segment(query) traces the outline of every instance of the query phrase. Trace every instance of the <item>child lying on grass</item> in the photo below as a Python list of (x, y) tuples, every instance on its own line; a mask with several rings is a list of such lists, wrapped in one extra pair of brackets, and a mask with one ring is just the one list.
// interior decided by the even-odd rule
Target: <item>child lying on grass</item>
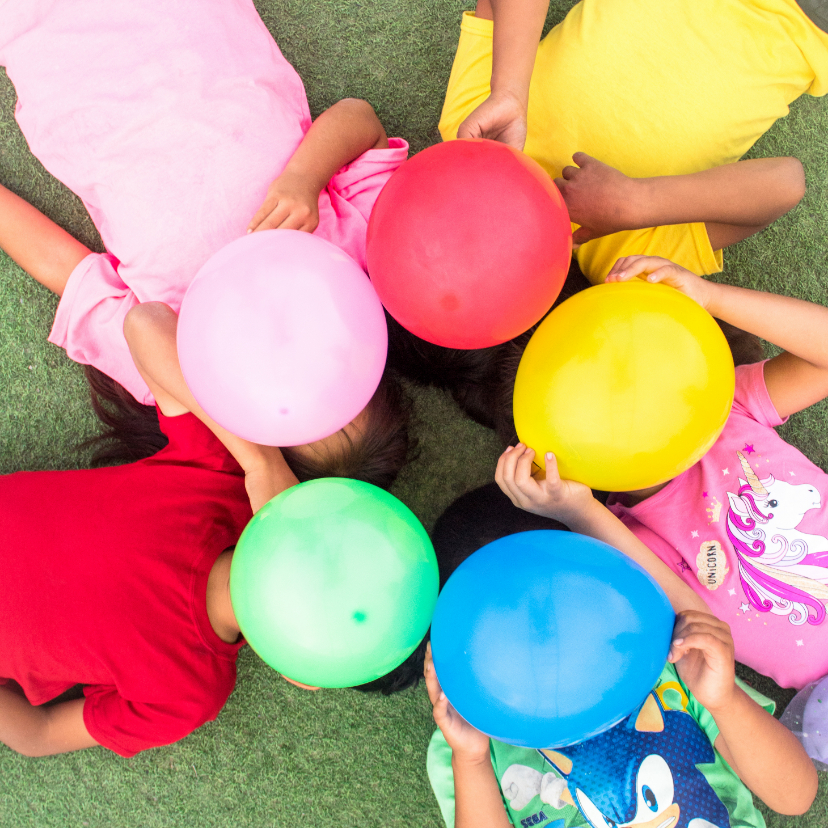
[[(31, 149), (48, 170), (82, 198), (108, 250), (100, 255), (65, 237), (54, 246), (53, 224), (16, 196), (0, 187), (0, 246), (32, 276), (61, 297), (50, 339), (78, 362), (95, 366), (127, 389), (139, 402), (152, 404), (153, 396), (134, 364), (122, 332), (126, 315), (141, 302), (161, 301), (177, 312), (185, 291), (201, 265), (220, 248), (250, 230), (280, 227), (318, 233), (364, 265), (365, 234), (371, 207), (386, 179), (407, 156), (407, 144), (387, 137), (369, 103), (355, 100), (340, 101), (312, 123), (302, 82), (281, 53), (249, 0), (119, 3), (102, 0), (10, 0), (0, 5), (0, 60), (18, 92), (17, 119)], [(329, 471), (388, 485), (406, 458), (406, 414), (401, 391), (380, 392), (342, 438), (343, 454), (352, 457)], [(386, 473), (375, 476), (372, 454), (385, 455)]]
[[(0, 741), (24, 755), (42, 756), (102, 745), (123, 756), (176, 741), (217, 716), (235, 686), (237, 655), (242, 644), (228, 587), (233, 548), (264, 491), (282, 491), (297, 480), (277, 449), (257, 446), (230, 435), (205, 416), (190, 395), (178, 365), (175, 341), (176, 314), (160, 302), (137, 305), (127, 316), (125, 332), (141, 374), (157, 401), (157, 418), (148, 429), (144, 410), (119, 386), (100, 373), (93, 379), (100, 410), (127, 452), (148, 457), (123, 465), (79, 471), (21, 472), (0, 477), (0, 523), (4, 531), (0, 599)], [(292, 448), (290, 457), (310, 466), (348, 450), (341, 432), (317, 443)], [(393, 691), (411, 681), (394, 673), (359, 689)], [(80, 683), (84, 697), (45, 704)], [(105, 446), (106, 459), (123, 458), (126, 452)]]
[[(737, 682), (734, 672), (733, 644), (726, 624), (697, 608), (679, 611), (669, 658), (654, 690), (631, 716), (597, 737), (575, 745), (538, 751), (493, 741), (462, 719), (442, 693), (429, 654), (424, 673), (438, 728), (429, 748), (428, 773), (448, 828), (526, 826), (613, 828), (632, 824), (654, 828), (719, 828), (726, 826), (764, 826), (764, 820), (752, 804), (751, 791), (782, 813), (805, 813), (818, 788), (815, 770), (793, 735), (766, 712), (773, 704)], [(543, 484), (530, 478), (531, 454), (520, 447), (504, 454), (498, 464), (497, 481), (510, 498), (531, 502), (538, 513), (503, 519), (506, 501), (496, 504), (484, 489), (466, 496), (448, 511), (462, 511), (451, 519), (451, 532), (446, 531), (448, 512), (435, 529), (435, 549), (446, 576), (479, 546), (495, 539), (505, 529), (510, 532), (540, 528), (537, 517), (547, 516), (547, 528), (557, 528), (556, 519), (603, 540), (612, 537), (627, 554), (637, 548), (647, 569), (653, 557), (580, 485), (558, 479), (554, 458), (550, 456)], [(649, 570), (664, 587), (676, 577), (658, 568)], [(473, 501), (485, 493), (483, 508), (475, 508)]]
[(582, 0), (537, 46), (548, 0), (479, 0), (475, 14), (465, 13), (440, 125), (443, 140), (483, 135), (521, 144), (516, 135), (526, 133), (525, 151), (557, 179), (577, 229), (574, 242), (584, 242), (575, 255), (583, 272), (593, 282), (603, 281), (616, 259), (633, 253), (665, 256), (701, 275), (722, 270), (721, 249), (757, 232), (796, 205), (804, 192), (804, 177), (796, 159), (755, 159), (736, 163), (801, 94), (824, 95), (828, 89), (828, 35), (792, 0)]

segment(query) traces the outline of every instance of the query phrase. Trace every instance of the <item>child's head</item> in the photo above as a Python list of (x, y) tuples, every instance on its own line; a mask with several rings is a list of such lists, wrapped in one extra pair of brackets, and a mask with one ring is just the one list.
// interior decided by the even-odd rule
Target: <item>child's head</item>
[[(479, 548), (503, 536), (538, 529), (557, 529), (568, 531), (566, 527), (556, 521), (526, 512), (514, 506), (493, 482), (463, 495), (452, 503), (438, 519), (431, 535), (438, 563), (441, 589), (455, 569), (469, 556)], [(424, 640), (405, 662), (385, 676), (354, 689), (366, 691), (381, 691), (386, 695), (416, 684), (422, 676), (425, 652), (428, 636)]]
[[(470, 351), (447, 349), (418, 339), (389, 318), (389, 365), (419, 384), (431, 384), (449, 391), (463, 411), (473, 420), (496, 431), (504, 446), (517, 443), (512, 407), (515, 378), (524, 351), (537, 325), (512, 340), (490, 348)], [(759, 338), (727, 323), (717, 320), (730, 346), (736, 366), (763, 360), (763, 347)], [(591, 286), (573, 259), (565, 284), (553, 308), (580, 291)]]
[[(325, 439), (309, 445), (282, 449), (285, 459), (300, 481), (324, 477), (348, 477), (388, 488), (414, 449), (415, 441), (409, 434), (411, 404), (398, 380), (386, 372), (366, 408), (345, 428)], [(86, 366), (86, 376), (89, 383), (94, 411), (107, 429), (104, 434), (88, 442), (96, 448), (91, 464), (96, 465), (136, 461), (154, 454), (166, 445), (167, 440), (159, 427), (155, 408), (138, 402), (119, 384), (92, 366)]]
[(369, 403), (351, 423), (329, 437), (311, 444), (281, 449), (285, 459), (300, 482), (321, 477), (344, 477), (371, 483), (383, 488), (388, 488), (412, 453), (416, 442), (409, 432), (411, 416), (411, 403), (396, 377), (386, 372)]

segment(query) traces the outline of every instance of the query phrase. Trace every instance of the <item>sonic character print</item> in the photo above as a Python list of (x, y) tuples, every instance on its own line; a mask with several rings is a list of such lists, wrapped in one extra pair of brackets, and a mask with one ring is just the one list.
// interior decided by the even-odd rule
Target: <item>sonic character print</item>
[(665, 692), (681, 694), (683, 706), (687, 703), (686, 695), (676, 682), (668, 682), (650, 693), (640, 709), (610, 730), (594, 738), (570, 747), (539, 751), (565, 782), (560, 800), (576, 805), (591, 828), (730, 828), (730, 822), (727, 810), (697, 766), (715, 762), (715, 755), (709, 741), (692, 716), (683, 710), (666, 709), (659, 696)]

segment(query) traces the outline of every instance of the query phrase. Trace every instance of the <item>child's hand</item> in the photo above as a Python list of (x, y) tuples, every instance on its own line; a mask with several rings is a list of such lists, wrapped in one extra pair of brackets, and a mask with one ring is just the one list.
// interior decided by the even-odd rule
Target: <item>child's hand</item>
[(498, 460), (495, 476), (497, 484), (515, 506), (530, 512), (569, 524), (573, 518), (581, 515), (595, 502), (590, 489), (581, 483), (560, 478), (555, 455), (547, 452), (545, 476), (539, 468), (533, 477), (534, 450), (520, 443), (515, 447), (508, 447)]
[(318, 205), (319, 191), (300, 176), (284, 173), (269, 186), (265, 201), (248, 226), (247, 233), (268, 229), (292, 229), (312, 233), (319, 224), (319, 210)]
[(489, 760), (489, 737), (484, 734), (465, 721), (451, 705), (441, 688), (434, 668), (430, 643), (426, 651), (424, 673), (429, 698), (433, 706), (433, 714), (435, 722), (442, 732), (454, 755), (459, 760), (474, 763)]
[(623, 230), (632, 229), (636, 226), (635, 207), (640, 197), (635, 179), (630, 178), (613, 168), (582, 152), (573, 154), (573, 160), (578, 166), (566, 166), (562, 172), (562, 177), (555, 179), (555, 183), (562, 194), (572, 221), (580, 226), (573, 236), (573, 244), (580, 244), (605, 235)]
[(462, 139), (485, 138), (499, 141), (520, 150), (524, 148), (527, 132), (527, 117), (526, 106), (521, 103), (517, 97), (504, 93), (499, 94), (494, 92), (463, 121), (458, 129), (457, 138)]
[(711, 614), (691, 610), (679, 613), (676, 619), (668, 661), (675, 664), (679, 676), (699, 702), (713, 714), (718, 710), (726, 708), (736, 691), (734, 645), (729, 626)]
[(651, 283), (663, 283), (680, 291), (695, 301), (706, 310), (710, 299), (711, 284), (701, 277), (666, 259), (654, 256), (632, 255), (620, 259), (614, 264), (605, 281), (606, 283), (627, 281), (637, 277)]

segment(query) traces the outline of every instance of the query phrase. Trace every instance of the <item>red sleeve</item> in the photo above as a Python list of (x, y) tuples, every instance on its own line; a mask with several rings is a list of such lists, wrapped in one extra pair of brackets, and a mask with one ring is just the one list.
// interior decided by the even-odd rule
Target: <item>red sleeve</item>
[(173, 743), (185, 737), (206, 722), (214, 720), (228, 698), (219, 699), (180, 700), (159, 704), (129, 701), (120, 696), (115, 687), (97, 685), (84, 687), (85, 701), (83, 711), (84, 723), (89, 733), (98, 743), (120, 755), (128, 758), (143, 750)]
[(760, 362), (736, 367), (736, 374), (735, 391), (733, 409), (737, 410), (763, 425), (770, 427), (776, 427), (786, 422), (787, 418), (780, 417), (768, 393), (764, 378), (764, 367), (767, 360)]
[(169, 462), (243, 475), (242, 469), (217, 437), (191, 412), (172, 417), (166, 416), (157, 408), (160, 428), (169, 440), (168, 446), (150, 459), (154, 462)]

